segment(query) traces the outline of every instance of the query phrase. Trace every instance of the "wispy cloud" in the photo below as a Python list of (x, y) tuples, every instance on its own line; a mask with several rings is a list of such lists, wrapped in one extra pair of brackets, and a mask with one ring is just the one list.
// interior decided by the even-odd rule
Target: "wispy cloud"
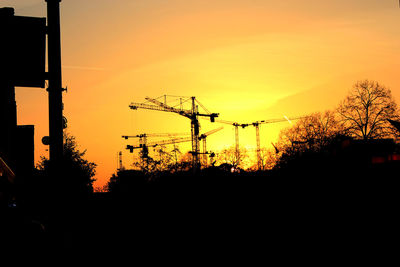
[(83, 66), (77, 66), (63, 65), (62, 67), (65, 69), (70, 69), (81, 70), (98, 71), (105, 71), (108, 69), (99, 67)]

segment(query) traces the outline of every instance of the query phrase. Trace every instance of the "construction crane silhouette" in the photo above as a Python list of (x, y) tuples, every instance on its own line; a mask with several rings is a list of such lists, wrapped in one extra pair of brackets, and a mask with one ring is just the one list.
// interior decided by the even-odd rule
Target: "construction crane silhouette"
[(208, 132), (204, 133), (199, 136), (199, 141), (202, 141), (203, 146), (203, 150), (201, 154), (203, 155), (203, 165), (204, 167), (208, 167), (208, 161), (207, 154), (209, 154), (208, 150), (207, 152), (207, 148), (206, 141), (208, 136), (219, 131), (223, 129), (225, 127), (220, 127), (218, 128), (217, 128)]
[(155, 141), (150, 143), (144, 143), (146, 142), (141, 143), (137, 146), (127, 145), (126, 147), (132, 154), (134, 149), (141, 149), (141, 153), (140, 158), (143, 160), (147, 160), (150, 158), (149, 155), (149, 147), (154, 147), (152, 148), (159, 146), (173, 144), (185, 142), (189, 142), (191, 141), (191, 137), (184, 137), (180, 138), (174, 138), (172, 139)]
[(246, 127), (250, 125), (248, 124), (246, 124), (235, 122), (223, 120), (216, 120), (216, 122), (230, 125), (234, 126), (235, 132), (235, 155), (238, 160), (239, 156), (239, 127), (245, 128)]
[[(155, 141), (150, 143), (142, 143), (137, 146), (127, 145), (126, 147), (132, 154), (134, 149), (141, 149), (141, 155), (140, 157), (142, 161), (146, 162), (147, 165), (151, 159), (148, 154), (149, 152), (148, 148), (151, 147), (156, 148), (154, 147), (172, 144), (174, 145), (177, 143), (189, 142), (191, 141), (191, 137), (182, 137), (180, 138), (174, 138), (172, 139)], [(175, 157), (176, 159), (176, 155), (175, 153)]]
[[(190, 133), (152, 133), (148, 134), (144, 133), (143, 134), (131, 135), (124, 135), (121, 137), (125, 139), (134, 138), (139, 138), (139, 148), (141, 147), (145, 148), (145, 147), (147, 144), (147, 138), (150, 137), (164, 137), (183, 136), (190, 135)], [(142, 152), (145, 152), (143, 149)]]
[(127, 144), (126, 149), (130, 150), (130, 153), (133, 153), (133, 150), (138, 149), (142, 149), (146, 151), (142, 154), (148, 156), (148, 148), (150, 147), (154, 147), (164, 145), (180, 143), (185, 142), (189, 142), (191, 141), (191, 137), (182, 137), (180, 138), (176, 138), (165, 140), (161, 140), (148, 143), (144, 144), (139, 144), (139, 146), (128, 145)]
[[(200, 164), (199, 159), (199, 138), (200, 124), (198, 119), (201, 115), (201, 117), (209, 117), (211, 122), (214, 122), (216, 117), (220, 115), (217, 113), (211, 113), (199, 102), (198, 102), (194, 96), (190, 97), (191, 103), (191, 110), (183, 109), (182, 105), (178, 108), (171, 106), (167, 105), (166, 100), (166, 96), (164, 96), (165, 101), (164, 103), (156, 99), (151, 98), (147, 97), (145, 99), (152, 103), (136, 103), (132, 102), (129, 106), (132, 110), (136, 110), (140, 108), (145, 109), (175, 113), (190, 119), (191, 123), (191, 134), (192, 152), (191, 150), (192, 158), (192, 164), (194, 169), (197, 170)], [(202, 107), (206, 113), (200, 113), (198, 107), (199, 104)]]
[(287, 118), (285, 115), (285, 118), (279, 119), (273, 119), (256, 121), (251, 123), (241, 123), (223, 120), (216, 120), (216, 122), (231, 125), (235, 127), (235, 150), (236, 158), (240, 157), (239, 156), (239, 127), (243, 128), (243, 129), (249, 126), (254, 126), (256, 130), (256, 142), (257, 164), (257, 168), (260, 170), (262, 167), (261, 157), (260, 136), (260, 128), (261, 124), (265, 124), (283, 122), (300, 119), (305, 117), (301, 117)]
[[(126, 149), (130, 150), (132, 154), (134, 149), (142, 149), (142, 158), (148, 158), (148, 148), (151, 147), (155, 147), (165, 145), (180, 143), (187, 142), (191, 142), (192, 138), (190, 137), (183, 137), (179, 138), (175, 138), (164, 140), (154, 141), (150, 143), (146, 143), (146, 142), (141, 143), (137, 146), (127, 145)], [(208, 132), (199, 135), (199, 141), (203, 141), (203, 152), (198, 152), (198, 154), (202, 154), (203, 156), (203, 162), (205, 162), (205, 166), (207, 167), (207, 160), (206, 155), (210, 153), (207, 152), (206, 144), (206, 140), (208, 136), (221, 130), (224, 127), (219, 127), (221, 128), (214, 129)], [(133, 138), (137, 137), (139, 138), (145, 135), (145, 136), (149, 136), (150, 135), (142, 134), (138, 134), (140, 135), (128, 136), (121, 136), (126, 139), (127, 139), (131, 137)], [(164, 136), (164, 134), (154, 134), (154, 136)], [(188, 134), (183, 134), (186, 135)]]
[(247, 124), (240, 125), (244, 128), (248, 126), (254, 126), (256, 131), (256, 144), (257, 162), (257, 166), (258, 170), (261, 170), (263, 166), (262, 165), (261, 155), (260, 136), (260, 126), (263, 124), (267, 124), (283, 122), (290, 122), (293, 120), (304, 118), (304, 116), (300, 117), (288, 118), (285, 115), (284, 119), (273, 119), (257, 121)]

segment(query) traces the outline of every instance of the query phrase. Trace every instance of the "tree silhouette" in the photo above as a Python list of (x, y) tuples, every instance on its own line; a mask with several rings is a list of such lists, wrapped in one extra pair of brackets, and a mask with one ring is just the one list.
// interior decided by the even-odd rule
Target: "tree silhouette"
[(145, 147), (139, 153), (139, 159), (132, 164), (134, 168), (148, 174), (152, 173), (168, 171), (177, 171), (186, 164), (181, 164), (181, 161), (185, 161), (185, 159), (178, 160), (178, 156), (182, 154), (176, 145), (171, 151), (167, 150), (166, 146), (158, 146), (153, 149), (153, 158), (149, 154), (149, 148)]
[(227, 164), (231, 165), (236, 168), (244, 168), (247, 163), (247, 161), (249, 158), (249, 156), (246, 149), (244, 148), (239, 149), (238, 154), (234, 146), (229, 148), (223, 149), (217, 156), (217, 162), (220, 164)]
[[(93, 186), (96, 164), (85, 159), (86, 150), (80, 151), (75, 137), (67, 133), (64, 133), (64, 137), (63, 160), (61, 166), (55, 172), (58, 177), (51, 177), (51, 179), (58, 179), (57, 185), (59, 188), (52, 189), (66, 192), (68, 196), (77, 200), (87, 196), (93, 192)], [(41, 161), (38, 164), (37, 168), (42, 175), (50, 177), (51, 173), (50, 169), (51, 167), (51, 162), (45, 157), (41, 157)]]
[(293, 126), (282, 131), (281, 131), (278, 142), (275, 146), (276, 152), (276, 167), (280, 168), (284, 168), (293, 163), (297, 164), (306, 159), (309, 160), (322, 159), (320, 156), (331, 149), (331, 146), (347, 135), (346, 129), (342, 125), (336, 115), (333, 111), (327, 111), (323, 113), (317, 112), (298, 120)]
[[(260, 151), (260, 156), (261, 170), (265, 171), (266, 170), (270, 170), (275, 166), (277, 159), (278, 154), (276, 150), (274, 149), (261, 148)], [(255, 163), (254, 168), (257, 168), (257, 164), (256, 165)]]
[(399, 117), (397, 106), (393, 98), (390, 90), (376, 81), (363, 80), (356, 83), (346, 98), (339, 106), (337, 110), (341, 117), (343, 124), (352, 136), (358, 138), (366, 140), (380, 138), (393, 137), (394, 130), (388, 121), (388, 119), (398, 119)]
[(308, 151), (318, 151), (325, 147), (334, 138), (340, 135), (347, 135), (346, 129), (339, 123), (339, 121), (337, 117), (333, 111), (326, 111), (323, 113), (317, 112), (298, 120), (292, 127), (284, 130), (280, 133), (278, 144), (278, 150), (287, 153), (291, 151), (301, 152)]

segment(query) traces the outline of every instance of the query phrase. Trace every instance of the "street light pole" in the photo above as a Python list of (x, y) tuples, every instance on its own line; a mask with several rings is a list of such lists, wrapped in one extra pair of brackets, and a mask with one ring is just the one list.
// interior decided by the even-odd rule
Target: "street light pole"
[(63, 153), (63, 123), (62, 82), (61, 59), (61, 49), (60, 26), (60, 11), (59, 4), (62, 0), (45, 0), (47, 3), (47, 24), (48, 46), (48, 88), (47, 88), (49, 99), (49, 114), (50, 158), (50, 162), (57, 166), (62, 159)]

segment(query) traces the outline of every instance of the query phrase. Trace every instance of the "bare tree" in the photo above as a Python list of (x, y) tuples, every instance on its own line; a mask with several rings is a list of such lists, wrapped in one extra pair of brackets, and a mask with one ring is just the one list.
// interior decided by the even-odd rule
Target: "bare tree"
[[(268, 149), (264, 147), (260, 149), (261, 170), (271, 170), (275, 165), (278, 159), (278, 156), (279, 152), (275, 149)], [(257, 167), (257, 163), (253, 166), (256, 168)]]
[(291, 150), (302, 151), (300, 150), (317, 151), (327, 145), (335, 136), (347, 134), (345, 130), (339, 122), (337, 117), (333, 111), (327, 111), (323, 113), (318, 112), (312, 114), (297, 121), (292, 127), (282, 131), (279, 138), (277, 150), (284, 151), (287, 153)]
[(352, 136), (366, 140), (371, 139), (393, 137), (394, 130), (388, 121), (388, 119), (398, 119), (399, 117), (396, 103), (395, 102), (389, 89), (375, 81), (364, 80), (356, 83), (346, 98), (339, 106), (337, 110), (341, 117), (343, 124)]
[(320, 112), (314, 113), (297, 121), (291, 127), (281, 131), (278, 141), (274, 146), (275, 150), (275, 161), (272, 167), (278, 169), (282, 168), (284, 169), (293, 164), (295, 165), (305, 161), (311, 160), (321, 159), (330, 154), (331, 150), (348, 134), (342, 126), (337, 115), (332, 111), (327, 111), (323, 113)]
[(150, 157), (149, 152), (147, 146), (139, 152), (139, 159), (132, 164), (139, 170), (145, 173), (152, 173), (166, 171), (170, 171), (174, 168), (176, 171), (178, 161), (177, 158), (177, 153), (181, 153), (178, 148), (175, 147), (171, 152), (168, 152), (165, 146), (161, 146), (158, 148), (154, 148), (154, 153), (155, 153), (154, 157)]
[(249, 158), (247, 150), (244, 148), (239, 149), (239, 153), (238, 154), (234, 146), (223, 150), (219, 153), (218, 152), (217, 161), (220, 165), (221, 164), (225, 163), (234, 166), (235, 168), (239, 167), (240, 168), (244, 168), (247, 163), (248, 158)]

